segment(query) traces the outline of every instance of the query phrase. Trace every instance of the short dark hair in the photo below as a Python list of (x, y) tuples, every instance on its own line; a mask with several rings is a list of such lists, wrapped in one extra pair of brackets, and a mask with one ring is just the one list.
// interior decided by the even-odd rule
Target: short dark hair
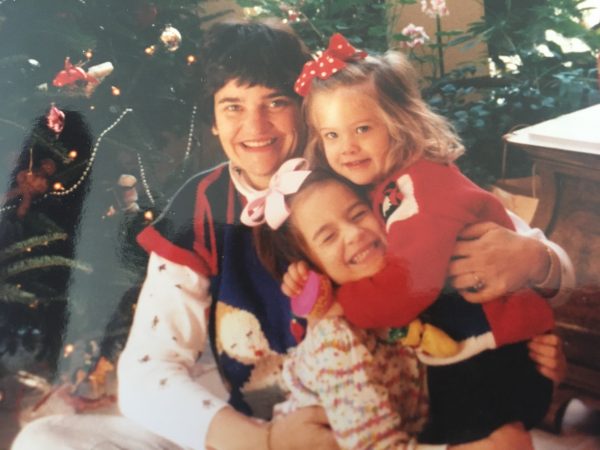
[(251, 86), (260, 85), (279, 90), (286, 95), (297, 97), (293, 90), (294, 83), (306, 61), (310, 60), (310, 55), (303, 43), (290, 28), (281, 24), (261, 22), (236, 21), (218, 23), (212, 26), (205, 37), (200, 67), (201, 91), (201, 113), (204, 121), (210, 125), (214, 120), (213, 95), (230, 81), (236, 79)]

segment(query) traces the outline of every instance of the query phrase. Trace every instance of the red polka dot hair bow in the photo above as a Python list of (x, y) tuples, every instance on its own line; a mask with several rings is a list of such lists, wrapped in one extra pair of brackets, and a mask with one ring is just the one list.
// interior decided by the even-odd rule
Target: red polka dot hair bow
[(345, 37), (336, 32), (330, 39), (328, 48), (323, 52), (321, 56), (314, 61), (307, 62), (304, 66), (302, 72), (296, 81), (294, 88), (295, 92), (301, 96), (307, 96), (314, 78), (326, 79), (346, 66), (346, 62), (353, 59), (362, 59), (366, 57), (367, 53), (361, 50), (357, 50), (347, 41)]

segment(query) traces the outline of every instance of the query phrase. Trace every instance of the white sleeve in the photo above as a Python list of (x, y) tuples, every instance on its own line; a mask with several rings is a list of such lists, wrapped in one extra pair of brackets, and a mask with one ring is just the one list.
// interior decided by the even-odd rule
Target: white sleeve
[(557, 307), (567, 302), (570, 294), (575, 286), (575, 271), (571, 259), (562, 247), (548, 239), (543, 232), (543, 231), (537, 228), (532, 228), (518, 216), (510, 211), (508, 211), (510, 217), (518, 233), (522, 235), (532, 237), (542, 242), (553, 250), (560, 262), (561, 268), (561, 278), (558, 292), (552, 297), (548, 299), (553, 307)]
[(164, 437), (183, 447), (195, 449), (204, 449), (207, 430), (213, 418), (227, 403), (193, 378), (193, 368), (200, 353), (205, 347), (207, 340), (208, 309), (211, 302), (208, 279), (187, 267), (174, 263), (151, 252), (146, 278), (139, 297), (130, 334), (118, 364), (119, 404), (122, 413), (155, 433)]

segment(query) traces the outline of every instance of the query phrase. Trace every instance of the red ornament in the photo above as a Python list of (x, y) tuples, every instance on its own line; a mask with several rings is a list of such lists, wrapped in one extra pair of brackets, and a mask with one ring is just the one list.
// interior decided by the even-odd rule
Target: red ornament
[(64, 127), (65, 115), (61, 110), (56, 107), (57, 106), (52, 105), (46, 117), (47, 119), (47, 125), (49, 129), (53, 131), (58, 136), (62, 131)]
[(65, 62), (64, 69), (59, 72), (56, 76), (53, 81), (53, 85), (57, 87), (71, 86), (72, 85), (79, 81), (82, 81), (86, 83), (98, 83), (99, 81), (92, 76), (87, 74), (80, 66), (74, 65), (70, 62), (70, 58), (66, 56)]

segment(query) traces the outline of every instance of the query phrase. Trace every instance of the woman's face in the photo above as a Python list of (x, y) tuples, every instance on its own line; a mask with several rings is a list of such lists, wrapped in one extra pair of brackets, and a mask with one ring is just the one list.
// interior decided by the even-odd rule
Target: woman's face
[(240, 85), (237, 80), (231, 80), (215, 93), (214, 98), (215, 121), (211, 131), (218, 137), (225, 153), (232, 163), (243, 171), (251, 184), (256, 188), (263, 189), (267, 187), (270, 177), (285, 160), (289, 158), (296, 149), (303, 134), (303, 126), (298, 101), (274, 89), (259, 85), (251, 86), (244, 84)]
[(304, 239), (311, 260), (336, 283), (341, 284), (373, 275), (383, 268), (386, 246), (384, 230), (369, 207), (347, 186), (335, 181), (327, 181), (310, 186), (298, 194), (293, 201), (291, 218), (292, 224), (300, 233)]

